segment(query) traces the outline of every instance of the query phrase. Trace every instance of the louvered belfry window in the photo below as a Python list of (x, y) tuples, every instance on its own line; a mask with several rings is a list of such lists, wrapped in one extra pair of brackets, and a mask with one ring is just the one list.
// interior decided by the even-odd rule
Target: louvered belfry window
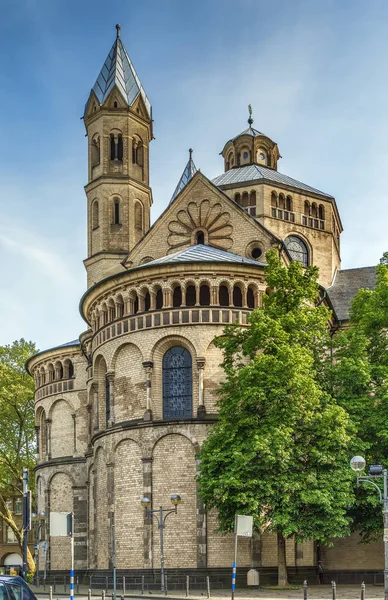
[(190, 352), (185, 348), (180, 346), (176, 346), (169, 349), (165, 354), (163, 358), (163, 419), (189, 418), (192, 417), (192, 358)]

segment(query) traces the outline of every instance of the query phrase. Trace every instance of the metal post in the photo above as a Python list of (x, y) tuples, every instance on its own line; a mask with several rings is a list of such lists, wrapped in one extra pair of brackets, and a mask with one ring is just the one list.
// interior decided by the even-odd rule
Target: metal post
[(168, 577), (166, 573), (165, 574), (165, 595), (167, 595), (168, 591)]
[(27, 546), (28, 540), (27, 541), (28, 530), (27, 532), (28, 524), (28, 471), (26, 467), (23, 470), (23, 576), (24, 580), (27, 580)]
[(126, 580), (124, 575), (123, 577), (123, 595), (125, 598), (126, 588)]
[(308, 591), (307, 580), (304, 580), (303, 585), (303, 596), (304, 600), (307, 600), (308, 596)]
[(159, 508), (159, 519), (160, 541), (160, 551), (161, 573), (161, 592), (165, 594), (165, 582), (164, 561), (164, 546), (163, 531), (164, 527), (163, 516), (163, 509), (161, 505)]
[(102, 600), (105, 600), (105, 590), (102, 590), (101, 594), (102, 598)]
[(106, 586), (106, 591), (108, 591), (109, 587), (109, 579), (107, 575), (106, 578), (106, 584), (105, 588)]
[(231, 596), (232, 600), (234, 600), (236, 581), (237, 556), (237, 542), (238, 538), (237, 533), (237, 515), (235, 515), (234, 532), (234, 560), (232, 570), (232, 592)]
[(332, 600), (336, 600), (336, 582), (334, 581), (332, 581)]
[(383, 490), (384, 494), (383, 501), (383, 514), (384, 536), (384, 556), (385, 560), (384, 565), (384, 599), (388, 600), (388, 500), (387, 477), (387, 469), (383, 469), (383, 482), (384, 486)]
[(141, 593), (143, 596), (145, 589), (145, 579), (144, 575), (142, 575), (141, 580)]
[(116, 557), (115, 536), (115, 526), (116, 525), (112, 524), (112, 555), (113, 577), (113, 600), (116, 600), (117, 589), (116, 572)]
[(210, 599), (210, 577), (208, 576), (206, 577), (207, 591), (207, 598)]
[(365, 584), (366, 583), (362, 582), (361, 587), (361, 600), (365, 600)]
[(190, 577), (188, 576), (186, 576), (186, 597), (190, 596), (189, 595), (189, 581)]
[(49, 600), (53, 600), (53, 590), (52, 586), (49, 586)]
[(76, 582), (76, 586), (77, 594), (79, 594), (79, 578), (77, 575)]
[[(53, 582), (53, 591), (56, 592), (56, 579), (54, 575)], [(44, 577), (44, 583), (46, 583), (46, 574)]]
[(63, 580), (64, 589), (64, 593), (66, 593), (66, 575), (64, 575)]
[(74, 600), (74, 515), (75, 514), (71, 513), (71, 561), (70, 582), (70, 600)]
[(92, 591), (89, 587), (88, 592), (88, 600), (91, 600), (92, 596)]

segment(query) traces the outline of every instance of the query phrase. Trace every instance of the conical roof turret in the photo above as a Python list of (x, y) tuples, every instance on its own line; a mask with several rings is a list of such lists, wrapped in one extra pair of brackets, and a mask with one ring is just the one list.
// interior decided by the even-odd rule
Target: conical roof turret
[(121, 30), (120, 25), (116, 25), (117, 33), (116, 39), (113, 45), (92, 89), (97, 98), (100, 105), (104, 104), (114, 87), (116, 87), (129, 107), (133, 105), (136, 99), (140, 95), (144, 103), (149, 118), (152, 119), (152, 112), (151, 105), (125, 47), (121, 40), (120, 33)]
[(184, 170), (176, 188), (169, 203), (170, 204), (173, 202), (177, 195), (181, 192), (197, 171), (197, 169), (193, 161), (192, 156), (193, 151), (190, 147), (189, 152), (189, 160)]

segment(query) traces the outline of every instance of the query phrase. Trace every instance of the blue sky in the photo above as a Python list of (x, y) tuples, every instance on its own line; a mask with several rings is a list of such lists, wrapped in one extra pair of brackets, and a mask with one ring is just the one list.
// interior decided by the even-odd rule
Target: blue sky
[(85, 327), (78, 313), (78, 301), (87, 283), (82, 261), (86, 256), (86, 201), (83, 188), (87, 180), (86, 142), (82, 116), (84, 104), (116, 35), (115, 24), (121, 22), (123, 40), (153, 106), (155, 140), (151, 147), (151, 182), (154, 198), (152, 219), (157, 218), (171, 197), (188, 157), (188, 147), (193, 147), (195, 164), (211, 179), (224, 170), (219, 153), (225, 142), (246, 127), (248, 102), (253, 106), (255, 127), (277, 141), (282, 155), (278, 170), (335, 196), (345, 229), (342, 239), (342, 268), (375, 264), (388, 246), (386, 231), (388, 220), (388, 77), (388, 3), (384, 0), (284, 0), (271, 3), (266, 0), (198, 0), (189, 3), (182, 0), (123, 0), (114, 4), (99, 0), (0, 0), (0, 345), (22, 337), (36, 341), (41, 349), (76, 338)]

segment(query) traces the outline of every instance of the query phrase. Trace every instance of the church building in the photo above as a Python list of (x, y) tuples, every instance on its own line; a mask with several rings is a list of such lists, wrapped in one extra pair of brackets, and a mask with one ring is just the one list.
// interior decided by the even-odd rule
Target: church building
[[(117, 568), (130, 572), (157, 570), (160, 565), (159, 534), (156, 521), (145, 515), (140, 499), (145, 496), (151, 499), (153, 508), (170, 506), (171, 493), (182, 496), (176, 513), (169, 516), (164, 535), (165, 568), (187, 572), (229, 573), (233, 558), (233, 536), (217, 533), (217, 515), (205, 508), (197, 491), (198, 452), (217, 416), (217, 388), (223, 376), (221, 351), (213, 344), (228, 323), (238, 322), (247, 327), (250, 311), (261, 306), (266, 287), (264, 272), (266, 251), (275, 247), (286, 265), (293, 260), (319, 267), (319, 282), (333, 314), (334, 326), (347, 326), (350, 302), (359, 288), (375, 286), (375, 267), (341, 270), (341, 220), (335, 197), (279, 172), (280, 151), (275, 140), (255, 128), (250, 109), (247, 128), (237, 135), (235, 131), (225, 132), (228, 138), (222, 149), (223, 172), (211, 181), (195, 166), (191, 150), (180, 180), (160, 217), (151, 226), (150, 148), (154, 133), (151, 104), (123, 43), (118, 25), (117, 35), (88, 98), (83, 117), (88, 140), (87, 209), (87, 289), (80, 301), (80, 312), (87, 326), (78, 339), (38, 353), (26, 365), (36, 384), (35, 403), (38, 452), (36, 471), (37, 512), (75, 512), (75, 568), (79, 571), (106, 571), (112, 567), (114, 530)], [(287, 541), (287, 564), (291, 575), (316, 571), (318, 557), (329, 571), (379, 570), (383, 566), (382, 542), (360, 547), (357, 534), (334, 542), (333, 548), (318, 548), (314, 542)], [(277, 567), (277, 547), (274, 533), (257, 534), (239, 541), (239, 567), (243, 571), (257, 566), (265, 576)], [(52, 571), (70, 569), (70, 539), (50, 536), (48, 522), (48, 568)]]

